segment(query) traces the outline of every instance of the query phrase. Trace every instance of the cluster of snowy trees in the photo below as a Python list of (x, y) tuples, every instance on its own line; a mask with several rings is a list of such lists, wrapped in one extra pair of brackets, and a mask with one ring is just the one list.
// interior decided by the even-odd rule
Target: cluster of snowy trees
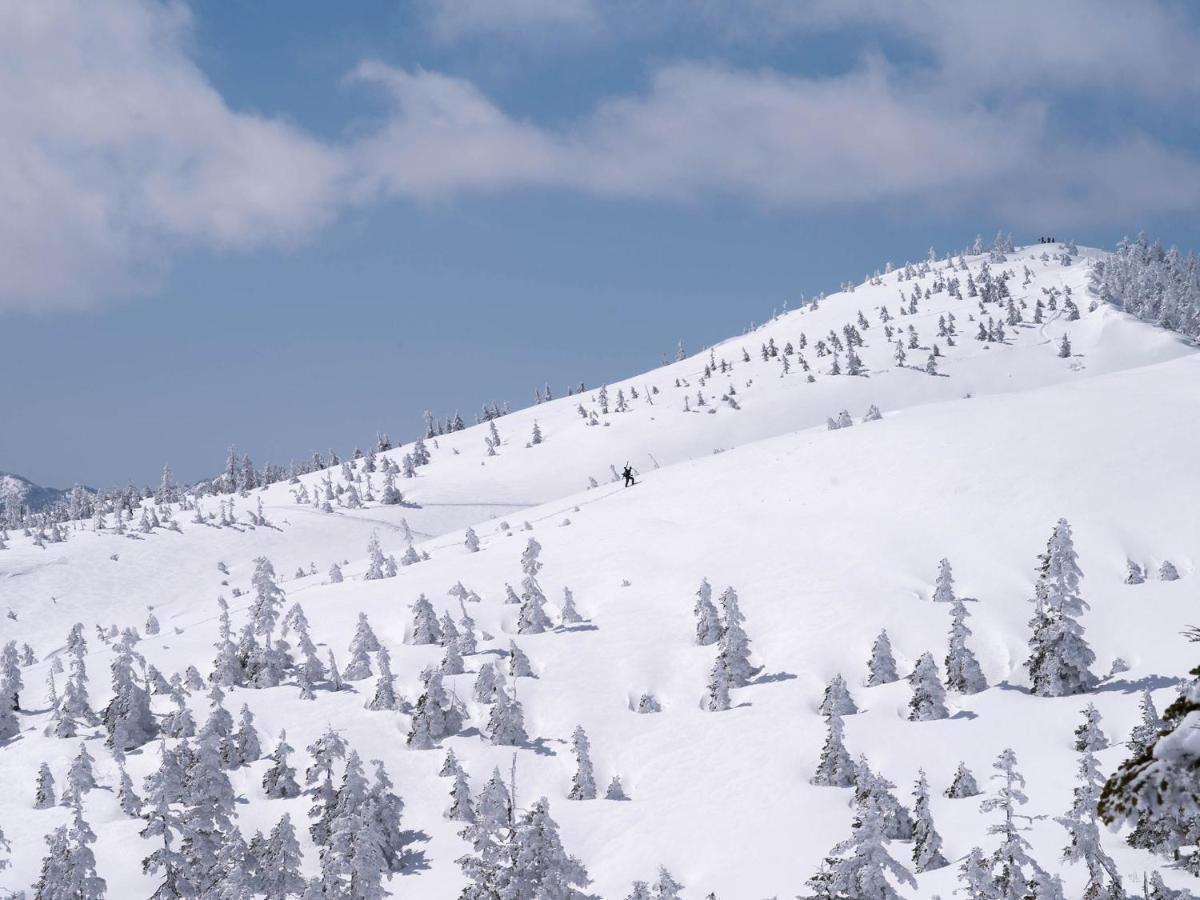
[(1200, 336), (1200, 259), (1193, 253), (1182, 254), (1175, 246), (1165, 250), (1158, 241), (1151, 243), (1141, 234), (1134, 241), (1121, 241), (1109, 257), (1094, 262), (1090, 274), (1089, 291), (1100, 300), (1120, 308), (1141, 319), (1192, 337)]

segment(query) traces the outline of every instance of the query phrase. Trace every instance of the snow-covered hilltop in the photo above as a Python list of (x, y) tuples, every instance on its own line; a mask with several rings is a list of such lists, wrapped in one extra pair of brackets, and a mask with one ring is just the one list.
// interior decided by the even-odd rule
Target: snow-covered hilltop
[[(236, 492), (195, 498), (169, 486), (136, 508), (4, 534), (0, 562), (0, 682), (19, 702), (11, 716), (0, 703), (0, 826), (11, 846), (0, 890), (101, 877), (108, 897), (320, 897), (705, 898), (947, 896), (992, 897), (1118, 896), (1188, 889), (1199, 823), (1186, 790), (1172, 811), (1141, 788), (1195, 761), (1191, 705), (1176, 704), (1169, 724), (1183, 727), (1149, 751), (1198, 654), (1179, 633), (1192, 623), (1200, 524), (1189, 500), (1200, 486), (1200, 355), (1180, 334), (1143, 322), (1088, 293), (1092, 264), (1106, 254), (1068, 245), (1036, 245), (907, 265), (652, 372), (261, 487), (229, 478)], [(1133, 756), (1101, 808), (1124, 828), (1111, 833), (1095, 819), (1102, 783)], [(639, 475), (629, 490), (616, 477), (627, 462)], [(95, 879), (71, 896), (100, 896)]]

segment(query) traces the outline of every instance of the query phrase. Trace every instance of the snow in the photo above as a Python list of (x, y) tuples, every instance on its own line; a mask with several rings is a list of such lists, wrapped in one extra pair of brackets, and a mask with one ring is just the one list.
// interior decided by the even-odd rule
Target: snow
[[(471, 699), (475, 673), (515, 639), (538, 676), (516, 680), (533, 746), (515, 751), (518, 806), (546, 796), (567, 850), (586, 863), (597, 896), (623, 898), (634, 879), (650, 880), (663, 863), (695, 898), (794, 896), (851, 824), (850, 791), (810, 785), (826, 731), (817, 707), (830, 678), (841, 672), (861, 713), (845, 716), (846, 747), (891, 781), (907, 806), (919, 767), (929, 775), (932, 816), (952, 866), (919, 875), (913, 897), (951, 896), (960, 859), (974, 846), (995, 847), (978, 800), (942, 796), (962, 759), (988, 795), (994, 758), (1012, 746), (1028, 783), (1034, 856), (1079, 895), (1086, 872), (1058, 862), (1068, 834), (1050, 818), (1068, 810), (1077, 762), (1072, 736), (1090, 700), (1113, 746), (1096, 754), (1105, 774), (1118, 765), (1145, 686), (1161, 711), (1196, 659), (1178, 633), (1192, 622), (1200, 524), (1191, 500), (1200, 484), (1193, 448), (1200, 445), (1200, 356), (1184, 341), (1105, 306), (1088, 311), (1085, 259), (1065, 268), (1036, 245), (1008, 255), (1013, 295), (1035, 301), (1045, 287), (1070, 287), (1083, 317), (1014, 327), (1006, 345), (974, 341), (976, 300), (935, 294), (912, 316), (899, 316), (899, 296), (917, 284), (889, 275), (711, 348), (735, 366), (703, 387), (708, 407), (694, 406), (708, 352), (608, 386), (610, 410), (621, 388), (631, 407), (589, 427), (575, 407), (594, 408), (593, 390), (501, 417), (498, 456), (486, 457), (482, 425), (428, 442), (434, 461), (396, 484), (412, 507), (371, 506), (327, 514), (293, 502), (286, 482), (237, 500), (238, 527), (193, 524), (189, 511), (174, 514), (182, 533), (92, 533), (90, 521), (42, 550), (15, 530), (0, 560), (0, 639), (31, 643), (42, 662), (24, 671), (22, 735), (0, 749), (0, 826), (13, 844), (12, 867), (0, 873), (0, 888), (27, 888), (37, 877), (47, 832), (67, 820), (67, 809), (32, 810), (37, 766), (46, 760), (60, 785), (79, 742), (45, 738), (44, 681), (72, 623), (85, 622), (93, 708), (107, 702), (110, 650), (96, 639), (94, 624), (141, 627), (151, 605), (163, 627), (136, 647), (164, 673), (211, 666), (219, 593), (229, 600), (236, 629), (245, 617), (254, 557), (270, 557), (290, 602), (302, 602), (322, 657), (330, 646), (343, 665), (360, 610), (390, 653), (398, 692), (415, 702), (422, 667), (440, 662), (441, 647), (404, 643), (418, 594), (460, 617), (447, 590), (459, 580), (484, 598), (467, 611), (492, 636), (445, 685), (467, 703), (469, 729), (427, 752), (406, 749), (407, 714), (365, 710), (375, 680), (306, 703), (294, 686), (228, 692), (227, 709), (251, 705), (267, 755), (284, 727), (302, 772), (308, 745), (330, 724), (366, 759), (385, 760), (427, 866), (392, 878), (395, 895), (453, 897), (461, 889), (459, 824), (443, 818), (453, 780), (436, 776), (451, 746), (478, 792), (496, 766), (508, 775), (515, 752), (480, 739), (489, 709)], [(1089, 609), (1080, 619), (1103, 675), (1118, 656), (1131, 667), (1085, 697), (1031, 698), (1023, 670), (1036, 559), (1060, 516), (1072, 523)], [(991, 687), (977, 695), (948, 694), (949, 719), (910, 723), (908, 673), (926, 650), (943, 668), (951, 606), (931, 601), (938, 561), (952, 561), (957, 595), (970, 598), (971, 645)], [(693, 606), (701, 578), (736, 588), (759, 675), (722, 713), (700, 708), (716, 648), (696, 646)], [(149, 896), (156, 882), (141, 873), (141, 823), (122, 815), (115, 796), (117, 767), (99, 739), (89, 741), (102, 788), (85, 797), (98, 865), (113, 898)], [(504, 585), (521, 581), (520, 556), (531, 535), (542, 545), (540, 581), (555, 619), (566, 586), (587, 622), (539, 635), (516, 635), (517, 606), (503, 604)], [(267, 758), (229, 773), (239, 796), (238, 825), (247, 836), (290, 813), (311, 875), (318, 864), (306, 827), (309, 798), (267, 800), (260, 785)], [(866, 316), (865, 377), (830, 376), (814, 341), (854, 321), (860, 309)], [(630, 802), (567, 800), (576, 766), (570, 737), (578, 725), (588, 733), (597, 786), (619, 775)], [(879, 304), (942, 350), (937, 377), (922, 372), (928, 350), (909, 350), (909, 368), (896, 369), (876, 311)], [(369, 536), (377, 530), (385, 553), (402, 554), (402, 518), (430, 558), (383, 580), (363, 581)], [(816, 382), (758, 357), (762, 342), (795, 343), (803, 330)], [(1132, 888), (1163, 862), (1107, 833), (1103, 840)], [(871, 646), (882, 627), (891, 637), (901, 681), (865, 688)], [(1180, 581), (1124, 585), (1127, 558), (1154, 574), (1165, 558), (1177, 565)], [(138, 790), (159, 756), (150, 744), (126, 760)], [(936, 337), (937, 316), (953, 311), (958, 321), (957, 347)], [(628, 459), (641, 474), (628, 491), (609, 479)], [(823, 423), (845, 408), (857, 424), (833, 432)], [(634, 713), (644, 692), (658, 698), (661, 713)], [(270, 526), (244, 524), (259, 496)], [(345, 583), (327, 584), (329, 565), (344, 560)], [(462, 546), (468, 524), (480, 535), (480, 553)], [(910, 844), (892, 843), (892, 856), (909, 866)], [(202, 723), (208, 702), (196, 691), (192, 711)], [(859, 423), (872, 402), (884, 413), (881, 421)], [(1057, 357), (1062, 333), (1069, 332), (1073, 357)], [(1189, 876), (1163, 869), (1168, 884), (1183, 885)], [(546, 442), (528, 448), (535, 419)], [(732, 384), (740, 410), (719, 400)], [(311, 494), (325, 473), (301, 478)], [(312, 562), (320, 574), (293, 578)]]

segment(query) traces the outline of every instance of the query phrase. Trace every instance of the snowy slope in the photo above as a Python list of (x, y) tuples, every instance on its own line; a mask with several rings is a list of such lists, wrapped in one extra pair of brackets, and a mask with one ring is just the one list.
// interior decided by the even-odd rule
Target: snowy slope
[[(1032, 699), (1023, 688), (1033, 566), (1056, 518), (1072, 521), (1091, 610), (1082, 618), (1103, 674), (1118, 655), (1132, 667), (1091, 694), (1111, 742), (1123, 741), (1136, 720), (1139, 691), (1149, 685), (1161, 710), (1194, 660), (1177, 633), (1193, 620), (1191, 579), (1200, 555), (1200, 521), (1181, 499), (1200, 487), (1191, 451), (1200, 437), (1200, 357), (1179, 339), (1106, 308), (1087, 309), (1085, 262), (1065, 267), (1035, 247), (1009, 255), (1013, 296), (1033, 302), (1047, 288), (1071, 288), (1083, 318), (1017, 325), (1004, 344), (974, 341), (978, 305), (938, 292), (901, 317), (898, 303), (917, 283), (892, 274), (679, 362), (608, 387), (610, 409), (638, 388), (627, 412), (599, 414), (593, 391), (498, 419), (503, 446), (486, 457), (482, 426), (442, 437), (416, 479), (397, 481), (411, 506), (320, 511), (294, 501), (286, 483), (237, 501), (240, 526), (198, 525), (177, 511), (181, 530), (123, 536), (81, 528), (43, 549), (14, 532), (0, 562), (0, 641), (29, 642), (43, 661), (27, 669), (22, 735), (0, 749), (0, 825), (13, 843), (13, 868), (0, 874), (0, 887), (25, 888), (37, 878), (45, 833), (66, 820), (66, 809), (32, 811), (33, 775), (44, 760), (61, 781), (78, 744), (44, 737), (43, 683), (72, 623), (86, 622), (94, 707), (106, 702), (109, 650), (94, 638), (94, 624), (140, 627), (152, 605), (164, 629), (136, 647), (163, 672), (211, 667), (218, 593), (229, 599), (240, 627), (255, 556), (272, 558), (289, 602), (302, 602), (317, 640), (344, 658), (360, 610), (390, 650), (400, 692), (415, 701), (421, 668), (441, 660), (441, 648), (404, 643), (418, 594), (459, 616), (446, 590), (459, 581), (484, 597), (469, 610), (481, 629), (495, 635), (448, 685), (468, 703), (468, 732), (447, 739), (478, 789), (497, 765), (507, 773), (514, 753), (480, 739), (488, 708), (470, 700), (474, 671), (505, 648), (514, 635), (517, 607), (503, 603), (505, 584), (520, 581), (519, 556), (531, 534), (543, 545), (541, 583), (554, 604), (569, 585), (588, 626), (517, 638), (539, 677), (517, 681), (533, 746), (517, 751), (518, 804), (546, 795), (568, 849), (587, 864), (596, 896), (618, 898), (664, 863), (695, 898), (793, 896), (850, 824), (849, 791), (809, 785), (826, 730), (817, 708), (826, 680), (841, 672), (863, 712), (846, 718), (847, 744), (907, 794), (921, 765), (931, 778), (934, 817), (952, 860), (993, 841), (977, 802), (940, 796), (961, 759), (984, 781), (999, 750), (1013, 746), (1029, 781), (1030, 814), (1058, 816), (1069, 806), (1075, 760), (1070, 740), (1085, 698)], [(268, 754), (281, 727), (299, 752), (331, 723), (365, 759), (382, 758), (406, 803), (405, 824), (429, 837), (415, 846), (428, 865), (391, 879), (395, 895), (453, 897), (461, 887), (459, 825), (442, 818), (450, 782), (436, 776), (445, 751), (407, 751), (408, 715), (363, 710), (374, 689), (372, 679), (347, 692), (301, 701), (294, 686), (230, 692), (227, 707), (252, 706)], [(908, 723), (906, 683), (862, 688), (871, 640), (886, 626), (905, 674), (922, 651), (943, 657), (949, 612), (929, 599), (937, 560), (953, 561), (960, 595), (973, 597), (972, 640), (992, 689), (966, 698), (951, 694), (951, 719)], [(715, 648), (695, 646), (692, 602), (701, 578), (737, 588), (761, 677), (734, 693), (734, 709), (716, 714), (699, 708)], [(100, 872), (114, 897), (149, 897), (156, 882), (141, 873), (139, 828), (104, 789), (86, 797)], [(261, 793), (263, 762), (232, 772), (243, 833), (269, 829), (284, 811), (304, 824), (309, 800), (266, 800)], [(633, 800), (569, 802), (571, 730), (587, 729), (601, 787), (618, 773)], [(812, 344), (857, 318), (866, 315), (865, 376), (832, 375)], [(430, 559), (381, 581), (363, 582), (367, 539), (377, 530), (386, 552), (401, 554), (403, 518)], [(1057, 863), (1066, 832), (1048, 818), (1031, 832), (1035, 855), (1079, 894), (1084, 873)], [(877, 314), (882, 303), (921, 339), (906, 368), (897, 368)], [(814, 380), (759, 356), (760, 344), (797, 342), (804, 332)], [(1134, 886), (1159, 861), (1112, 836), (1106, 845)], [(1184, 576), (1177, 582), (1122, 583), (1129, 557), (1153, 570), (1169, 558)], [(913, 896), (951, 895), (957, 866), (922, 875)], [(885, 418), (829, 432), (824, 420), (847, 408), (857, 421), (872, 402)], [(111, 786), (117, 768), (99, 740), (90, 743), (102, 786)], [(126, 762), (136, 784), (158, 763), (149, 746)], [(641, 484), (626, 491), (609, 478), (627, 459), (641, 471)], [(648, 690), (663, 703), (663, 713), (638, 716), (630, 707)], [(936, 336), (939, 315), (958, 319), (957, 347)], [(260, 495), (270, 527), (251, 527), (244, 518)], [(709, 359), (730, 361), (733, 370), (698, 384)], [(934, 340), (943, 352), (936, 377), (921, 370)], [(473, 523), (482, 552), (468, 553), (461, 532)], [(344, 560), (345, 583), (327, 584), (328, 565)], [(1119, 746), (1099, 754), (1106, 770), (1125, 757)], [(315, 851), (300, 827), (309, 874), (317, 870)], [(1057, 356), (1062, 333), (1069, 332), (1074, 356)], [(208, 711), (199, 691), (191, 700), (198, 723)], [(526, 448), (535, 418), (546, 442)], [(310, 494), (324, 475), (301, 478)], [(320, 574), (292, 577), (313, 562)]]

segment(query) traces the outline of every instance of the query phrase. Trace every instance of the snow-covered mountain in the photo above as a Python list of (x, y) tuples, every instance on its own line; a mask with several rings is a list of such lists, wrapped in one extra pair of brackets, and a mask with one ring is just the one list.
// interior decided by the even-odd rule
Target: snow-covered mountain
[[(1029, 800), (1017, 810), (1035, 867), (1061, 877), (1066, 897), (1084, 896), (1090, 869), (1061, 857), (1073, 834), (1087, 847), (1092, 801), (1070, 817), (1081, 759), (1075, 737), (1089, 703), (1099, 716), (1089, 739), (1105, 777), (1123, 762), (1148, 695), (1160, 714), (1175, 698), (1197, 654), (1179, 633), (1195, 621), (1193, 580), (1200, 552), (1194, 449), (1200, 438), (1200, 359), (1193, 344), (1089, 296), (1089, 270), (1102, 251), (1036, 245), (1002, 253), (937, 259), (901, 268), (652, 372), (239, 495), (163, 497), (134, 511), (6, 537), (0, 563), (0, 643), (14, 641), (22, 687), (13, 736), (0, 746), (0, 826), (13, 847), (0, 887), (28, 891), (52, 862), (90, 845), (109, 897), (150, 897), (176, 867), (195, 896), (301, 896), (283, 877), (298, 853), (309, 896), (373, 897), (373, 872), (394, 896), (455, 898), (489, 867), (495, 883), (519, 844), (521, 880), (501, 897), (572, 897), (574, 889), (603, 898), (676, 896), (658, 869), (668, 869), (686, 899), (811, 895), (822, 863), (880, 849), (905, 867), (887, 881), (904, 897), (952, 896), (963, 866), (979, 885), (1004, 839), (1005, 809), (980, 809), (1005, 784), (994, 764), (1011, 747)], [(1159, 855), (1127, 845), (1128, 830), (1102, 833), (1099, 844), (1132, 894), (1150, 871), (1181, 891), (1195, 880)], [(1096, 677), (1071, 696), (1041, 696), (1073, 678), (1069, 665), (1028, 671), (1032, 622)], [(261, 747), (230, 737), (208, 694), (214, 677), (235, 722), (245, 704)], [(43, 762), (60, 799), (74, 787), (95, 843), (82, 839), (70, 801), (34, 807)], [(518, 829), (467, 827), (466, 798), (481, 821), (502, 807), (502, 791), (514, 793)], [(380, 760), (404, 805), (398, 836), (370, 760)], [(850, 780), (853, 765), (829, 748), (840, 725), (847, 754), (867, 760), (856, 789), (812, 783)], [(303, 796), (278, 784), (283, 730)], [(947, 797), (961, 762), (974, 774), (982, 796)], [(89, 750), (97, 788), (81, 791), (80, 742)], [(557, 859), (541, 799), (575, 865)], [(108, 716), (88, 721), (78, 691), (83, 661), (91, 708)], [(577, 726), (586, 734), (592, 771), (579, 771)], [(325, 668), (332, 651), (347, 683), (336, 691)], [(915, 837), (888, 797), (917, 812)], [(939, 692), (949, 673), (978, 692)], [(286, 813), (299, 841), (294, 852), (278, 824)], [(886, 630), (898, 678), (890, 676), (880, 631)], [(617, 475), (628, 462), (639, 479), (626, 489)], [(187, 731), (187, 710), (199, 737), (147, 739)], [(338, 796), (322, 794), (326, 758)], [(231, 633), (223, 631), (218, 596), (228, 604)], [(561, 881), (535, 879), (540, 866), (556, 869)], [(929, 798), (911, 796), (923, 770)], [(713, 611), (696, 597), (707, 579)], [(134, 818), (129, 787), (146, 803)], [(606, 799), (615, 778), (627, 799)], [(138, 694), (150, 685), (149, 717)], [(233, 827), (252, 847), (240, 854)]]
[(26, 478), (12, 473), (0, 472), (0, 507), (10, 502), (14, 508), (24, 507), (35, 511), (46, 507), (62, 499), (67, 494), (64, 490), (40, 486)]

